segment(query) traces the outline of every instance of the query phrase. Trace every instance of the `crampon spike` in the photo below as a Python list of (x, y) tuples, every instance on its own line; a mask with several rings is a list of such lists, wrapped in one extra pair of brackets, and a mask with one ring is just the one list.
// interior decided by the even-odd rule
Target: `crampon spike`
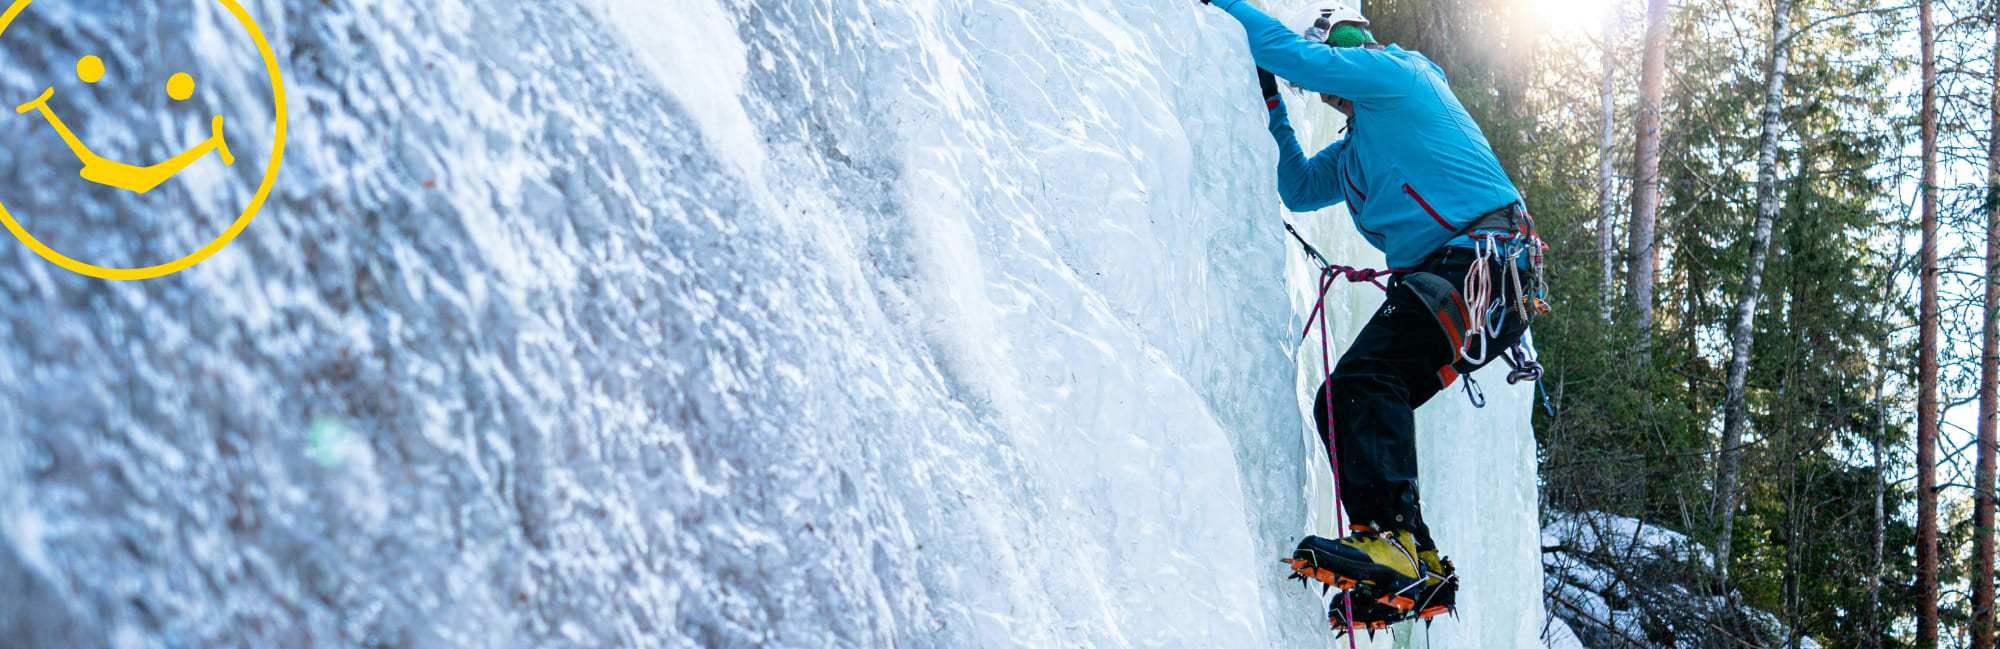
[(1311, 579), (1341, 590), (1348, 590), (1359, 584), (1356, 580), (1317, 566), (1311, 561), (1303, 559), (1283, 559), (1282, 562), (1288, 564), (1294, 572), (1294, 576)]

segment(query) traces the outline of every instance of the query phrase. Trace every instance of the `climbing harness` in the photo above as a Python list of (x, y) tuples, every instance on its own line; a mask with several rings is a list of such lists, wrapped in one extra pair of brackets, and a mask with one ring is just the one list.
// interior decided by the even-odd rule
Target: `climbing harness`
[(1489, 349), (1490, 341), (1501, 336), (1511, 315), (1525, 328), (1535, 316), (1549, 312), (1544, 275), (1544, 251), (1548, 248), (1535, 232), (1531, 216), (1519, 203), (1484, 214), (1457, 232), (1472, 239), (1474, 260), (1457, 288), (1439, 276), (1410, 269), (1393, 268), (1381, 270), (1332, 264), (1286, 221), (1286, 230), (1321, 271), (1319, 294), (1300, 338), (1309, 338), (1315, 325), (1320, 326), (1324, 355), (1331, 356), (1326, 340), (1326, 296), (1337, 277), (1352, 283), (1368, 282), (1387, 292), (1392, 286), (1381, 281), (1386, 277), (1409, 288), (1438, 322), (1448, 344), (1455, 350), (1453, 361), (1438, 369), (1438, 377), (1445, 387), (1463, 376), (1462, 389), (1475, 408), (1487, 405), (1482, 387), (1459, 369), (1481, 366), (1497, 357), (1509, 365), (1508, 383), (1539, 380), (1543, 373), (1530, 337), (1524, 333), (1514, 345), (1504, 350)]

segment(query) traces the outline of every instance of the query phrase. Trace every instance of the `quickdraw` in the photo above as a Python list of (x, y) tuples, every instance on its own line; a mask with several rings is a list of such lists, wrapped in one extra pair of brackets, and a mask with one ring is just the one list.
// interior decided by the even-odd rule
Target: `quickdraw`
[[(1511, 308), (1523, 323), (1531, 322), (1533, 317), (1549, 312), (1548, 304), (1542, 299), (1546, 294), (1546, 284), (1543, 277), (1545, 244), (1534, 231), (1531, 216), (1517, 204), (1484, 216), (1468, 225), (1464, 234), (1472, 240), (1475, 259), (1464, 280), (1462, 291), (1469, 305), (1487, 305), (1470, 309), (1468, 327), (1461, 341), (1460, 357), (1478, 365), (1487, 362), (1489, 350), (1484, 348), (1486, 337), (1497, 336), (1501, 327), (1499, 313)], [(1495, 265), (1504, 268), (1503, 287), (1508, 298), (1494, 299), (1492, 295), (1492, 269)], [(1471, 351), (1474, 338), (1480, 339), (1481, 349), (1476, 355)], [(1528, 278), (1523, 278), (1522, 255), (1527, 255)], [(1488, 228), (1504, 222), (1507, 229)], [(1519, 378), (1510, 377), (1510, 383), (1518, 382)]]
[[(1546, 243), (1536, 234), (1531, 215), (1517, 204), (1478, 219), (1467, 227), (1466, 235), (1472, 239), (1475, 259), (1464, 281), (1463, 292), (1470, 304), (1487, 306), (1470, 309), (1468, 326), (1460, 347), (1460, 357), (1477, 365), (1488, 362), (1486, 340), (1498, 335), (1504, 314), (1511, 309), (1523, 324), (1551, 309), (1546, 301), (1545, 260)], [(1524, 331), (1522, 339), (1499, 356), (1510, 365), (1509, 384), (1540, 380), (1544, 368), (1537, 362), (1531, 339)], [(1507, 291), (1505, 298), (1493, 299), (1491, 270), (1495, 265), (1503, 269), (1503, 286)], [(1471, 353), (1474, 338), (1480, 341), (1479, 354)], [(1485, 227), (1505, 223), (1504, 229)], [(1527, 278), (1523, 278), (1524, 254)], [(1475, 405), (1484, 400), (1474, 397)]]
[[(1476, 365), (1483, 364), (1488, 360), (1487, 335), (1497, 335), (1497, 329), (1489, 331), (1488, 320), (1497, 320), (1490, 317), (1495, 302), (1492, 298), (1491, 263), (1499, 259), (1499, 241), (1493, 237), (1473, 235), (1475, 259), (1468, 269), (1460, 292), (1468, 306), (1466, 323), (1467, 329), (1460, 338), (1458, 357)], [(1476, 339), (1479, 343), (1479, 352), (1475, 355), (1472, 351)]]

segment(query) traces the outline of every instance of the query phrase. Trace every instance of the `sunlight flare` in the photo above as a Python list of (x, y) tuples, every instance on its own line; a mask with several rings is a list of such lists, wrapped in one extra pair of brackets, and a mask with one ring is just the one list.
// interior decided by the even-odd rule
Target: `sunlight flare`
[(1532, 10), (1535, 15), (1553, 27), (1560, 29), (1574, 29), (1589, 30), (1600, 29), (1610, 4), (1604, 0), (1525, 0), (1525, 4)]

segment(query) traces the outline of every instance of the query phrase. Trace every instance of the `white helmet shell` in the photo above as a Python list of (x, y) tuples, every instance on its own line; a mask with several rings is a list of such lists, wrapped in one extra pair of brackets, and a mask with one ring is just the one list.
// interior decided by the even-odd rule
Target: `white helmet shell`
[[(1282, 23), (1290, 31), (1303, 37), (1318, 42), (1325, 42), (1332, 26), (1347, 22), (1357, 23), (1365, 27), (1369, 24), (1368, 19), (1358, 10), (1339, 0), (1316, 0), (1305, 8), (1293, 14)], [(1326, 20), (1324, 25), (1319, 24), (1322, 19)]]

